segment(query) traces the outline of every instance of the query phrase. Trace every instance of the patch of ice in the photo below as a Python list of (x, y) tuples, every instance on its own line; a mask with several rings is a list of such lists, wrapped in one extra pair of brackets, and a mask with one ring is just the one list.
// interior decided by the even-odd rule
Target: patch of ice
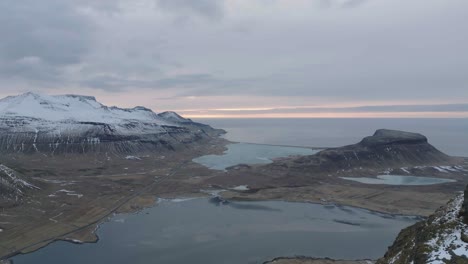
[(125, 159), (130, 160), (140, 160), (142, 159), (136, 156), (134, 156), (128, 155), (130, 156), (126, 156)]
[(158, 198), (158, 203), (163, 202), (176, 202), (174, 203), (184, 202), (192, 200), (197, 199), (196, 197), (192, 197), (190, 198), (176, 198), (172, 199), (162, 198)]
[(218, 195), (222, 192), (224, 192), (227, 190), (221, 189), (211, 190), (207, 190), (201, 189), (200, 192), (208, 194), (211, 196), (215, 197), (220, 196)]
[(456, 169), (456, 167), (454, 166), (438, 166), (441, 168), (448, 171), (454, 172), (458, 172), (460, 170)]
[(399, 169), (403, 170), (402, 171), (408, 174), (410, 174), (410, 170), (409, 172), (408, 169), (404, 167)]
[(389, 264), (393, 264), (397, 262), (399, 260), (401, 253), (400, 251), (399, 253), (392, 258), (389, 262)]
[(67, 241), (77, 244), (83, 244), (83, 241), (77, 239), (67, 238), (63, 239), (66, 241)]
[(440, 172), (447, 173), (448, 173), (448, 171), (440, 166), (433, 166), (433, 168)]
[(231, 188), (232, 190), (239, 191), (248, 191), (249, 189), (247, 185), (241, 185)]

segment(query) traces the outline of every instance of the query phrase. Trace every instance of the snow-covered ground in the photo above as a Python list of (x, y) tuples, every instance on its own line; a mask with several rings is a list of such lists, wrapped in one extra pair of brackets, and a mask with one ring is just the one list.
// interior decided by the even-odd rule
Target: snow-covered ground
[(247, 185), (241, 185), (231, 188), (232, 190), (239, 191), (248, 191), (249, 189)]
[(52, 121), (58, 121), (71, 120), (83, 122), (120, 123), (124, 120), (157, 121), (161, 124), (167, 123), (150, 110), (143, 107), (137, 107), (130, 109), (125, 109), (114, 107), (108, 107), (96, 101), (95, 97), (74, 95), (59, 95), (53, 96), (31, 93), (27, 93), (17, 96), (6, 97), (0, 100), (0, 114), (6, 116), (19, 116), (32, 117)]
[(436, 236), (426, 243), (431, 249), (431, 251), (427, 264), (445, 264), (447, 260), (452, 260), (452, 255), (468, 257), (468, 244), (461, 240), (461, 234), (468, 232), (468, 226), (462, 222), (462, 219), (458, 216), (463, 203), (464, 197), (462, 194), (454, 199), (445, 210), (438, 215), (430, 224), (433, 225), (442, 225), (445, 227), (440, 229)]

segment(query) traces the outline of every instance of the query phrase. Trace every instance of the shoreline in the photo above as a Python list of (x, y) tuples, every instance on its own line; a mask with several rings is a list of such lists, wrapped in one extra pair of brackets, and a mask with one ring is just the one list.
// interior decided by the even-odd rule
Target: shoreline
[[(111, 177), (112, 174), (95, 175), (93, 179), (103, 182), (109, 178), (115, 180), (120, 178), (125, 179), (133, 177), (147, 178), (151, 175), (155, 177), (148, 186), (144, 186), (135, 193), (122, 191), (117, 192), (123, 199), (103, 216), (90, 223), (70, 231), (47, 238), (21, 248), (0, 258), (5, 260), (18, 255), (32, 253), (58, 241), (63, 241), (75, 244), (73, 240), (77, 238), (82, 243), (96, 243), (100, 240), (96, 232), (100, 226), (110, 220), (116, 213), (137, 214), (142, 210), (157, 206), (156, 199), (168, 197), (177, 198), (209, 198), (215, 196), (204, 193), (201, 189), (185, 192), (181, 189), (170, 189), (171, 185), (165, 185), (166, 182), (183, 185), (192, 180), (196, 181), (194, 176), (199, 174), (198, 170), (206, 174), (202, 177), (210, 178), (218, 173), (193, 162), (192, 155), (196, 157), (213, 154), (221, 156), (229, 144), (239, 143), (272, 146), (284, 146), (280, 145), (262, 144), (242, 142), (235, 142), (220, 138), (215, 140), (211, 146), (205, 145), (203, 150), (184, 154), (178, 153), (172, 158), (176, 158), (170, 165), (161, 167), (162, 172), (154, 173), (149, 171), (137, 176), (138, 173), (132, 172), (121, 174), (117, 177)], [(227, 189), (224, 194), (231, 194), (231, 197), (224, 197), (222, 192), (218, 196), (226, 200), (251, 202), (260, 201), (275, 201), (316, 204), (324, 206), (329, 205), (338, 206), (344, 206), (366, 210), (373, 213), (388, 215), (392, 217), (404, 216), (424, 219), (427, 215), (416, 212), (422, 212), (422, 207), (416, 204), (414, 208), (409, 208), (409, 212), (416, 213), (396, 213), (391, 209), (397, 205), (389, 205), (377, 207), (379, 200), (367, 204), (360, 200), (349, 200), (345, 202), (348, 196), (333, 196), (333, 192), (341, 188), (348, 189), (352, 186), (339, 184), (329, 185), (323, 183), (319, 185), (312, 185), (263, 189), (255, 193), (244, 192), (235, 191)], [(296, 194), (301, 192), (318, 195), (315, 197), (309, 196), (289, 196), (293, 188)], [(315, 189), (322, 190), (329, 188), (331, 198), (327, 197), (325, 192), (318, 194), (310, 191)], [(144, 198), (152, 197), (154, 202), (150, 203)], [(355, 188), (350, 192), (358, 192), (361, 188)], [(279, 195), (284, 197), (278, 199), (273, 195)], [(405, 193), (418, 192), (415, 190), (410, 190)], [(301, 148), (314, 149), (309, 147), (297, 147)], [(84, 203), (83, 208), (89, 208)], [(82, 237), (91, 238), (93, 239), (82, 239)], [(386, 195), (393, 195), (387, 191)], [(196, 182), (191, 187), (197, 186)], [(288, 147), (296, 147), (298, 146), (285, 146)], [(375, 190), (375, 188), (366, 188)], [(84, 233), (79, 234), (82, 230)]]
[[(204, 194), (200, 196), (179, 195), (172, 198), (155, 197), (155, 202), (151, 205), (143, 207), (136, 211), (124, 212), (111, 212), (108, 216), (104, 217), (98, 222), (89, 224), (89, 226), (79, 228), (46, 241), (41, 241), (27, 247), (18, 250), (18, 251), (3, 257), (0, 261), (6, 261), (16, 256), (30, 254), (38, 251), (56, 242), (65, 242), (79, 245), (82, 244), (97, 244), (101, 239), (97, 233), (100, 227), (110, 221), (115, 217), (119, 215), (136, 215), (141, 214), (144, 210), (154, 208), (160, 203), (160, 199), (169, 202), (174, 202), (171, 200), (184, 199), (190, 200), (197, 199), (208, 199), (217, 197), (224, 199), (221, 194), (223, 190), (217, 195), (212, 195), (202, 192), (197, 194)], [(365, 210), (373, 214), (381, 214), (389, 216), (392, 218), (399, 217), (409, 217), (417, 221), (425, 220), (425, 216), (417, 215), (397, 214), (369, 209), (364, 207), (352, 206), (344, 204), (330, 203), (326, 204), (312, 201), (293, 201), (281, 199), (250, 200), (234, 199), (225, 199), (229, 202), (266, 202), (271, 201), (291, 203), (300, 203), (325, 206), (330, 205), (338, 207), (342, 206), (364, 210)], [(79, 240), (71, 238), (59, 238), (67, 235), (71, 235), (97, 224), (91, 234), (96, 238), (92, 240)], [(321, 260), (344, 261), (328, 258), (305, 257), (301, 256), (298, 258), (302, 258), (314, 260)], [(296, 257), (279, 257), (269, 261), (264, 262), (264, 264), (276, 263), (270, 261), (289, 259), (296, 259)], [(33, 248), (32, 250), (25, 252), (20, 252), (29, 248)], [(5, 264), (10, 264), (8, 261)], [(120, 207), (115, 210), (118, 211)], [(0, 264), (4, 264), (4, 263), (0, 262)]]
[(301, 148), (315, 150), (322, 150), (331, 148), (333, 147), (324, 147), (306, 146), (288, 145), (281, 144), (277, 144), (259, 143), (250, 142), (238, 141), (234, 141), (226, 140), (232, 144), (242, 144), (259, 145), (263, 146), (282, 147)]
[[(69, 238), (61, 238), (57, 237), (45, 244), (39, 245), (42, 242), (38, 242), (38, 245), (32, 245), (30, 247), (39, 246), (28, 252), (16, 252), (13, 254), (4, 258), (0, 259), (0, 264), (14, 264), (10, 259), (16, 256), (30, 254), (38, 251), (56, 242), (65, 242), (78, 245), (83, 244), (97, 244), (101, 239), (97, 233), (101, 226), (111, 221), (115, 217), (119, 215), (135, 215), (142, 214), (144, 210), (154, 208), (160, 204), (162, 198), (164, 202), (175, 203), (179, 203), (171, 200), (185, 199), (179, 202), (183, 202), (195, 199), (208, 199), (216, 197), (222, 198), (222, 196), (216, 195), (211, 195), (207, 193), (200, 192), (199, 194), (205, 194), (201, 196), (190, 196), (184, 195), (176, 196), (173, 198), (168, 198), (156, 197), (155, 202), (151, 205), (143, 207), (136, 211), (112, 213), (97, 224), (92, 233), (96, 238), (93, 240), (77, 240)], [(261, 264), (276, 264), (279, 260), (283, 261), (290, 260), (309, 260), (313, 261), (309, 264), (326, 264), (330, 262), (320, 262), (323, 261), (331, 261), (330, 263), (343, 264), (373, 264), (376, 262), (372, 260), (350, 260), (334, 259), (326, 257), (322, 258), (319, 258), (307, 256), (295, 256), (293, 257), (279, 257), (264, 262)], [(326, 204), (310, 201), (298, 201), (276, 200), (272, 199), (270, 200), (259, 200), (243, 201), (244, 202), (263, 202), (271, 201), (291, 203), (300, 203), (318, 205), (324, 206), (331, 205), (339, 207), (342, 206), (365, 210), (371, 213), (383, 214), (392, 217), (390, 218), (399, 217), (410, 217), (417, 221), (421, 219), (415, 219), (423, 216), (413, 215), (407, 215), (393, 214), (385, 212), (381, 212), (365, 208), (353, 206), (337, 204)], [(75, 230), (68, 233), (69, 235), (80, 231), (83, 228), (79, 228)], [(225, 200), (229, 202), (243, 202), (241, 200), (237, 200)], [(306, 262), (303, 264), (308, 264), (310, 262)], [(283, 262), (278, 263), (283, 264)]]

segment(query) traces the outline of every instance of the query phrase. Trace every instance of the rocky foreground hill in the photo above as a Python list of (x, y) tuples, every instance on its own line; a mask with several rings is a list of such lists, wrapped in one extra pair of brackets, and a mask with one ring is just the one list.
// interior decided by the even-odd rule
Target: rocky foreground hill
[(402, 230), (394, 242), (383, 257), (375, 262), (368, 260), (342, 260), (318, 259), (305, 257), (287, 258), (277, 258), (264, 264), (373, 264), (464, 264), (468, 263), (468, 185), (464, 192), (459, 194), (426, 219)]
[(115, 107), (108, 107), (98, 102), (93, 96), (63, 95), (52, 96), (29, 93), (16, 96), (11, 96), (0, 100), (0, 153), (24, 153), (28, 154), (39, 153), (46, 155), (53, 155), (67, 153), (87, 153), (94, 152), (116, 154), (148, 151), (173, 150), (184, 147), (184, 145), (224, 133), (207, 125), (194, 122), (189, 119), (185, 119), (173, 112), (166, 112), (158, 114), (147, 108), (141, 106), (128, 109)]
[(426, 220), (409, 227), (401, 231), (393, 244), (383, 258), (376, 262), (379, 264), (407, 264), (411, 263), (416, 264), (455, 264), (468, 263), (468, 185), (464, 194), (460, 194), (450, 201), (447, 205), (442, 207), (438, 210)]

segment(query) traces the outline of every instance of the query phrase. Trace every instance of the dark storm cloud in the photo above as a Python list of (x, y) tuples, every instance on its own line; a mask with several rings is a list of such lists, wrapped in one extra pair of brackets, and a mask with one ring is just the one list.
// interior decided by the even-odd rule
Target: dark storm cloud
[(161, 9), (180, 15), (184, 16), (192, 14), (203, 16), (212, 19), (218, 19), (222, 17), (224, 13), (224, 0), (157, 0), (158, 5)]

